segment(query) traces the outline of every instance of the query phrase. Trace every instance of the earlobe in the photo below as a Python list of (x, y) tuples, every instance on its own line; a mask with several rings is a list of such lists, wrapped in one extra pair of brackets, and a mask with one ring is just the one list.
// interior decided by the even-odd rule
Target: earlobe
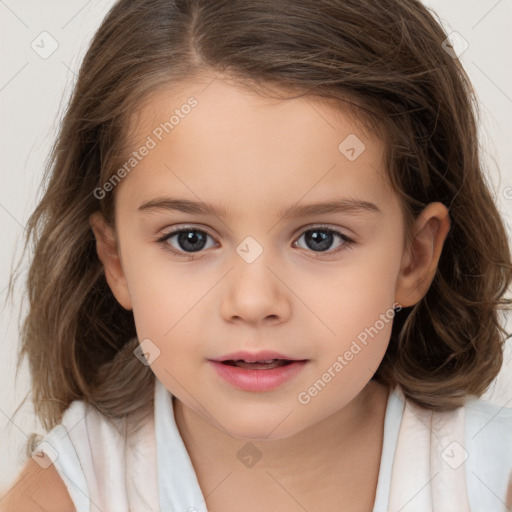
[(409, 247), (405, 249), (396, 288), (395, 300), (405, 308), (416, 304), (425, 296), (429, 289), (435, 276), (443, 247), (450, 228), (450, 221), (448, 209), (442, 203), (437, 202), (428, 204), (415, 221), (412, 234), (412, 242)]
[(118, 246), (114, 231), (107, 222), (100, 211), (94, 213), (89, 217), (89, 221), (96, 240), (96, 249), (98, 256), (104, 267), (106, 280), (116, 299), (122, 307), (128, 310), (133, 309), (125, 275), (123, 269)]

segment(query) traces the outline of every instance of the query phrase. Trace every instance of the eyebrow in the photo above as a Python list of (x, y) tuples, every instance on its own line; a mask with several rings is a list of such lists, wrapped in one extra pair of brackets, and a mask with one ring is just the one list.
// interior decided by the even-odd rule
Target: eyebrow
[(364, 213), (382, 213), (376, 204), (367, 201), (349, 198), (336, 200), (325, 202), (320, 202), (301, 205), (295, 204), (280, 211), (279, 216), (283, 218), (297, 217), (331, 213), (361, 214)]
[[(297, 204), (292, 205), (285, 208), (278, 213), (279, 218), (302, 217), (331, 213), (343, 213), (355, 215), (367, 213), (382, 213), (377, 205), (368, 201), (359, 200), (359, 199), (346, 198), (333, 201), (321, 202), (301, 205)], [(228, 217), (231, 213), (223, 206), (217, 206), (199, 201), (192, 201), (188, 199), (181, 199), (169, 197), (158, 197), (144, 202), (137, 209), (142, 212), (152, 212), (172, 210), (198, 215), (212, 215), (216, 217)]]
[[(346, 198), (332, 201), (312, 203), (303, 205), (295, 204), (282, 209), (277, 215), (281, 218), (285, 218), (307, 216), (331, 213), (343, 213), (355, 215), (367, 213), (382, 213), (376, 204), (362, 200), (350, 198)], [(226, 217), (230, 216), (230, 211), (221, 205), (217, 206), (208, 203), (169, 197), (159, 197), (144, 202), (138, 207), (138, 211), (145, 212), (149, 212), (173, 210), (198, 215), (202, 214), (211, 215), (218, 217)]]

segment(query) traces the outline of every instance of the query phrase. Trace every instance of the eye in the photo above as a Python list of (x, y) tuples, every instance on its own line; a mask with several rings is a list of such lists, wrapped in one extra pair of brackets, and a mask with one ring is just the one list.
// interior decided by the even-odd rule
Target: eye
[[(174, 255), (186, 257), (199, 252), (207, 248), (207, 241), (208, 237), (213, 238), (208, 232), (194, 227), (183, 227), (167, 233), (157, 240), (162, 244), (164, 249)], [(326, 253), (330, 255), (336, 254), (346, 249), (355, 244), (355, 241), (343, 234), (331, 228), (323, 226), (316, 226), (305, 231), (294, 244), (298, 244), (301, 239), (304, 238), (306, 245), (305, 249), (309, 249), (316, 253)], [(335, 250), (329, 250), (332, 246), (338, 238), (339, 243)]]
[(297, 245), (303, 237), (306, 245), (306, 248), (318, 253), (326, 252), (332, 246), (336, 239), (340, 240), (340, 242), (336, 249), (328, 252), (330, 255), (335, 254), (352, 246), (355, 242), (344, 234), (330, 228), (323, 226), (316, 226), (305, 231), (297, 241)]
[[(198, 252), (206, 248), (207, 239), (208, 237), (213, 238), (205, 231), (190, 227), (191, 228), (186, 227), (169, 232), (162, 237), (157, 241), (162, 243), (165, 250), (179, 256), (184, 256)], [(173, 241), (175, 245), (173, 247)]]

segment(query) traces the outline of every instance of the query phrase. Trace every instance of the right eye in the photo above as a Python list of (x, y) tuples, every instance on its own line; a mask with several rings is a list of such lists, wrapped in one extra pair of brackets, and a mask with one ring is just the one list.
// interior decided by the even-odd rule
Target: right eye
[[(210, 234), (205, 231), (190, 227), (185, 227), (168, 232), (158, 240), (158, 243), (162, 243), (164, 250), (166, 250), (177, 256), (185, 256), (202, 251), (205, 247), (208, 237), (214, 238)], [(172, 244), (173, 240), (175, 245)]]

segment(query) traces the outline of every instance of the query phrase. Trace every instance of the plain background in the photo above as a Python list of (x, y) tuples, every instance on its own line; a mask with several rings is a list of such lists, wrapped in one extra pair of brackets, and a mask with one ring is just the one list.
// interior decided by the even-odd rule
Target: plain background
[[(25, 224), (37, 201), (43, 167), (76, 76), (76, 72), (90, 40), (113, 1), (87, 0), (0, 0), (0, 106), (2, 118), (0, 144), (0, 224), (2, 237), (0, 247), (0, 298), (3, 307), (0, 313), (3, 356), (0, 361), (0, 490), (7, 488), (16, 477), (24, 462), (24, 443), (31, 432), (45, 433), (35, 418), (31, 403), (27, 402), (13, 419), (13, 413), (29, 389), (30, 379), (25, 362), (16, 381), (14, 374), (19, 340), (18, 332), (20, 316), (25, 312), (20, 302), (27, 265), (22, 266), (13, 302), (4, 303), (13, 262), (20, 254)], [(457, 31), (470, 46), (460, 57), (474, 85), (481, 109), (480, 137), (496, 201), (510, 230), (512, 209), (512, 69), (510, 65), (512, 50), (512, 0), (426, 0), (425, 4), (439, 14), (446, 32)], [(501, 405), (512, 407), (512, 350), (509, 342), (506, 354), (506, 362), (497, 380), (482, 398)], [(47, 51), (53, 42), (42, 32), (48, 32), (58, 46), (52, 55), (43, 58), (31, 47), (44, 37)], [(512, 330), (512, 322), (508, 322), (508, 331)]]

